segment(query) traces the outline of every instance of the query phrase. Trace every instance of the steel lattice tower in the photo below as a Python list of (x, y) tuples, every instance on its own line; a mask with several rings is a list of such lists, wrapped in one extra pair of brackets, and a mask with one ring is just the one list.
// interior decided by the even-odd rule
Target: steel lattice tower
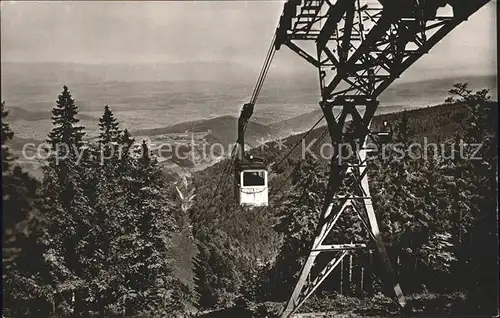
[[(285, 45), (318, 70), (321, 96), (320, 103), (334, 150), (346, 142), (346, 119), (351, 118), (358, 144), (366, 145), (370, 124), (378, 105), (377, 97), (409, 67), (457, 26), (490, 0), (289, 0), (285, 4), (276, 33), (275, 50)], [(328, 184), (319, 224), (313, 245), (291, 296), (281, 316), (289, 317), (299, 308), (347, 254), (373, 246), (378, 253), (387, 273), (387, 279), (394, 291), (400, 305), (404, 307), (405, 299), (393, 272), (379, 229), (370, 194), (366, 166), (366, 148), (361, 148), (356, 153), (354, 163), (346, 164), (339, 161), (340, 154), (336, 152), (331, 160)], [(365, 243), (326, 244), (325, 240), (335, 226), (336, 222), (349, 206), (354, 210), (369, 234), (370, 240)], [(338, 191), (347, 176), (354, 180), (345, 194), (339, 195)], [(322, 262), (318, 262), (319, 255), (325, 255)]]

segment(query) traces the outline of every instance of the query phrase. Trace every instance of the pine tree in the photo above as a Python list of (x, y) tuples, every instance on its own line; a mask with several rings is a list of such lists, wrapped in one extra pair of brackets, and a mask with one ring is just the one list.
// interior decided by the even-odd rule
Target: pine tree
[(114, 268), (111, 272), (121, 289), (114, 295), (120, 295), (118, 301), (122, 304), (118, 307), (124, 311), (119, 314), (131, 315), (144, 314), (159, 314), (164, 311), (168, 313), (169, 308), (165, 307), (173, 290), (171, 284), (175, 280), (172, 273), (172, 262), (169, 256), (170, 241), (175, 230), (174, 205), (167, 200), (163, 175), (155, 157), (151, 155), (147, 144), (142, 142), (142, 151), (131, 158), (130, 174), (122, 176), (120, 192), (114, 195), (111, 213), (113, 219), (115, 232), (110, 243), (111, 249), (118, 252), (111, 255)]
[(75, 117), (78, 113), (78, 108), (75, 104), (75, 102), (70, 93), (67, 86), (63, 86), (63, 92), (58, 97), (56, 104), (52, 111), (52, 118), (54, 127), (48, 136), (48, 141), (52, 146), (52, 150), (58, 150), (57, 147), (63, 145), (68, 147), (69, 153), (75, 155), (75, 150), (79, 149), (82, 145), (82, 139), (85, 134), (81, 131), (85, 128), (81, 126), (76, 126), (80, 120)]
[(122, 150), (120, 146), (121, 136), (121, 130), (119, 130), (119, 124), (113, 114), (108, 105), (106, 105), (102, 116), (99, 120), (99, 124), (100, 131), (98, 143), (97, 145), (93, 145), (93, 148), (98, 148), (93, 150), (94, 156), (94, 160), (99, 161), (96, 163), (104, 167), (104, 174), (112, 175), (115, 167), (109, 167), (109, 164), (117, 164), (117, 160), (121, 156), (120, 151)]
[(128, 130), (129, 129), (125, 129), (123, 132), (123, 135), (122, 135), (120, 140), (122, 145), (126, 146), (129, 150), (131, 146), (132, 146), (135, 141), (135, 140), (131, 135)]
[(220, 230), (203, 228), (197, 234), (198, 242), (197, 246), (199, 252), (194, 261), (195, 285), (195, 290), (198, 295), (197, 304), (200, 309), (213, 309), (226, 308), (234, 305), (235, 300), (240, 296), (239, 292), (243, 281), (242, 273), (245, 266), (238, 257), (237, 251), (242, 249), (234, 249), (236, 242), (232, 242), (226, 234)]
[[(452, 162), (455, 180), (460, 186), (460, 196), (454, 199), (459, 201), (458, 205), (464, 210), (460, 212), (460, 223), (470, 224), (458, 232), (461, 238), (460, 251), (461, 263), (466, 264), (463, 269), (467, 276), (467, 287), (470, 293), (470, 302), (477, 308), (475, 314), (489, 315), (496, 312), (499, 300), (494, 295), (498, 294), (498, 260), (497, 221), (498, 153), (498, 124), (497, 120), (498, 110), (497, 104), (491, 104), (488, 90), (484, 89), (473, 93), (466, 82), (453, 85), (449, 92), (452, 96), (446, 102), (456, 105), (465, 105), (470, 113), (464, 119), (465, 133), (463, 137), (463, 142), (460, 146), (461, 155)], [(470, 222), (464, 217), (470, 215)]]
[(76, 117), (78, 109), (67, 87), (64, 86), (63, 91), (58, 98), (56, 107), (52, 110), (54, 126), (47, 139), (51, 143), (53, 152), (48, 159), (48, 165), (43, 167), (44, 176), (42, 192), (43, 200), (41, 208), (47, 220), (47, 226), (43, 234), (42, 240), (46, 250), (44, 255), (53, 283), (51, 291), (54, 301), (57, 305), (56, 312), (64, 315), (75, 314), (80, 314), (84, 311), (85, 303), (82, 293), (85, 289), (85, 264), (88, 254), (84, 251), (88, 241), (84, 240), (85, 236), (94, 226), (91, 220), (95, 213), (94, 208), (89, 202), (85, 187), (89, 178), (88, 169), (89, 165), (78, 161), (81, 151), (85, 151), (83, 139), (83, 127), (77, 126), (79, 121)]
[(42, 248), (38, 242), (42, 229), (42, 219), (36, 205), (38, 198), (37, 190), (40, 184), (13, 162), (14, 158), (5, 143), (14, 136), (6, 120), (8, 112), (4, 110), (4, 102), (1, 106), (2, 186), (2, 223), (3, 227), (2, 246), (3, 313), (10, 316), (43, 316), (49, 304), (45, 300), (44, 289), (47, 283), (47, 273), (42, 256)]
[(120, 136), (119, 145), (119, 151), (120, 165), (118, 169), (118, 173), (122, 175), (128, 174), (130, 169), (131, 163), (131, 151), (134, 144), (135, 140), (126, 128)]
[(413, 128), (412, 130), (409, 118), (408, 113), (405, 109), (401, 115), (401, 119), (396, 123), (395, 128), (395, 134), (394, 139), (399, 142), (404, 142), (402, 143), (408, 144), (411, 140), (411, 138), (414, 133)]
[(1, 105), (1, 148), (2, 168), (2, 172), (10, 170), (14, 158), (10, 152), (6, 144), (8, 140), (12, 139), (14, 134), (10, 128), (9, 124), (5, 120), (9, 112), (4, 109), (5, 103), (6, 102), (2, 102)]
[(326, 187), (323, 167), (309, 158), (298, 164), (293, 171), (292, 180), (293, 187), (286, 196), (282, 206), (278, 211), (279, 221), (275, 226), (275, 230), (283, 236), (283, 242), (277, 255), (275, 264), (267, 270), (267, 274), (263, 279), (262, 293), (264, 297), (274, 297), (273, 300), (282, 301), (289, 295), (298, 277), (300, 269), (304, 262), (310, 249), (319, 220), (322, 197)]
[(99, 142), (103, 144), (113, 143), (117, 143), (120, 139), (121, 130), (119, 130), (119, 125), (116, 118), (114, 116), (108, 105), (105, 105), (103, 116), (99, 120), (100, 133), (99, 136)]

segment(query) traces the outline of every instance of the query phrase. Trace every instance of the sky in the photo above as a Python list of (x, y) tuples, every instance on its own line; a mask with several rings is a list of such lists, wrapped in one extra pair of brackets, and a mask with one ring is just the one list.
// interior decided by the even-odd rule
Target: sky
[[(61, 2), (1, 1), (1, 61), (30, 62), (65, 62), (98, 64), (117, 63), (133, 64), (140, 63), (173, 63), (226, 61), (260, 69), (283, 6), (283, 1), (125, 1), (65, 1)], [(416, 64), (412, 71), (415, 76), (453, 74), (496, 74), (496, 0), (485, 6), (467, 21), (461, 25)], [(303, 64), (300, 59), (285, 48), (280, 50), (276, 56), (278, 67), (293, 69)]]

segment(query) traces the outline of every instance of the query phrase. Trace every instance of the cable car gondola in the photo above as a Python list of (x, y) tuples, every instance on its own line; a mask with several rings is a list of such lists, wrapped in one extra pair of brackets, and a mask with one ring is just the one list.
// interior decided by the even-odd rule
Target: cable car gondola
[(379, 139), (382, 144), (387, 144), (391, 142), (393, 137), (393, 133), (391, 125), (386, 121), (384, 121), (383, 124), (381, 131), (380, 131), (376, 133), (378, 135)]
[(244, 133), (249, 119), (253, 112), (253, 104), (248, 103), (243, 106), (238, 122), (238, 145), (239, 151), (235, 161), (235, 195), (240, 206), (253, 207), (257, 207), (268, 206), (268, 182), (267, 167), (263, 159), (257, 157), (245, 155), (244, 144)]
[(260, 158), (249, 156), (251, 157), (245, 157), (235, 164), (236, 186), (236, 193), (238, 202), (242, 206), (253, 207), (268, 206), (268, 191), (267, 168), (263, 160)]

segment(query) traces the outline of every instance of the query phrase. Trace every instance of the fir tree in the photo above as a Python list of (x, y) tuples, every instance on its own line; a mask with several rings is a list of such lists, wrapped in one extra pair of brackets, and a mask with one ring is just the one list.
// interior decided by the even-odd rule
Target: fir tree
[[(8, 113), (4, 108), (4, 102), (1, 103), (1, 126), (2, 168), (2, 176), (3, 211), (2, 216), (4, 228), (3, 235), (4, 248), (3, 259), (4, 264), (15, 259), (16, 253), (20, 251), (16, 246), (15, 241), (17, 235), (22, 234), (29, 235), (30, 230), (28, 227), (31, 218), (33, 219), (35, 194), (38, 184), (35, 180), (22, 171), (22, 169), (14, 164), (14, 157), (7, 146), (6, 142), (13, 138), (14, 134), (6, 120)], [(10, 247), (10, 243), (15, 243), (11, 246)]]
[(93, 228), (92, 219), (94, 208), (89, 202), (85, 187), (89, 174), (87, 169), (89, 165), (76, 160), (84, 149), (83, 136), (83, 127), (77, 126), (79, 121), (76, 117), (78, 109), (67, 87), (65, 85), (63, 91), (59, 96), (56, 105), (52, 112), (52, 117), (54, 126), (48, 137), (48, 141), (51, 143), (53, 152), (48, 160), (48, 164), (43, 169), (44, 175), (42, 192), (43, 200), (41, 208), (47, 220), (47, 225), (43, 234), (42, 241), (46, 249), (44, 256), (50, 272), (52, 282), (51, 291), (54, 301), (57, 305), (56, 312), (65, 315), (82, 313), (85, 306), (83, 290), (85, 290), (85, 267), (82, 263), (86, 262), (86, 254), (83, 249), (89, 242), (81, 238)]
[(131, 135), (128, 130), (129, 129), (125, 129), (123, 132), (123, 135), (122, 135), (120, 140), (122, 145), (126, 146), (129, 150), (131, 146), (132, 146), (135, 141), (135, 140)]
[(45, 298), (44, 290), (47, 277), (47, 273), (42, 256), (43, 250), (38, 241), (41, 234), (43, 221), (37, 208), (39, 183), (13, 162), (14, 158), (5, 144), (14, 136), (6, 120), (8, 112), (4, 110), (4, 102), (1, 106), (2, 186), (2, 223), (3, 227), (2, 246), (3, 313), (10, 316), (43, 316), (49, 305)]
[(121, 132), (119, 129), (119, 125), (116, 118), (114, 116), (108, 105), (105, 105), (103, 116), (99, 120), (100, 133), (99, 136), (99, 142), (103, 144), (116, 143), (120, 141), (120, 136)]
[[(112, 162), (116, 163), (116, 159), (120, 156), (119, 150), (121, 150), (119, 144), (121, 140), (121, 132), (119, 129), (119, 124), (113, 114), (108, 105), (105, 105), (104, 112), (101, 118), (99, 118), (99, 124), (100, 131), (98, 145), (94, 145), (94, 148), (99, 148), (99, 150), (93, 152), (95, 153), (94, 157), (99, 161), (98, 164), (103, 165)], [(112, 173), (108, 170), (115, 170), (113, 169), (108, 169), (111, 167), (105, 167), (105, 173)]]
[(173, 290), (171, 283), (175, 280), (172, 273), (172, 262), (169, 256), (170, 243), (172, 235), (176, 231), (173, 204), (167, 200), (163, 175), (155, 157), (150, 154), (147, 144), (143, 142), (141, 151), (131, 158), (128, 175), (122, 175), (120, 193), (116, 193), (111, 200), (110, 210), (113, 220), (118, 225), (110, 243), (111, 249), (118, 252), (111, 255), (114, 264), (113, 275), (121, 287), (116, 295), (121, 295), (118, 300), (122, 304), (119, 308), (124, 311), (119, 314), (131, 315), (160, 313), (164, 311), (168, 313), (169, 308), (165, 307)]
[(199, 241), (197, 245), (199, 252), (194, 261), (195, 285), (195, 290), (198, 296), (197, 303), (199, 308), (204, 309), (213, 309), (226, 308), (232, 306), (239, 295), (239, 291), (242, 286), (242, 273), (245, 266), (238, 257), (234, 245), (225, 233), (219, 230), (211, 230), (204, 228), (197, 233)]
[(289, 295), (298, 277), (301, 267), (305, 261), (314, 238), (315, 231), (319, 221), (322, 196), (326, 185), (324, 171), (319, 163), (313, 162), (309, 158), (298, 164), (292, 173), (293, 181), (293, 187), (286, 196), (282, 206), (278, 211), (279, 221), (275, 226), (275, 230), (283, 236), (283, 241), (274, 265), (267, 269), (267, 273), (263, 278), (262, 294), (273, 297), (273, 300), (282, 301)]
[(496, 313), (498, 302), (498, 298), (492, 295), (498, 295), (498, 242), (497, 237), (498, 229), (497, 225), (498, 153), (498, 109), (496, 104), (491, 103), (488, 90), (484, 89), (473, 93), (466, 83), (457, 83), (448, 91), (452, 96), (447, 99), (448, 103), (465, 105), (469, 111), (468, 115), (464, 119), (465, 134), (461, 146), (461, 155), (453, 160), (452, 165), (456, 182), (461, 185), (458, 201), (461, 209), (459, 222), (470, 225), (459, 231), (461, 244), (460, 249), (461, 263), (466, 265), (462, 268), (466, 276), (470, 294), (470, 301), (477, 309), (476, 314), (490, 315)]
[(10, 170), (14, 158), (10, 152), (6, 143), (8, 140), (12, 139), (14, 134), (10, 128), (9, 124), (5, 120), (9, 112), (4, 109), (5, 103), (6, 102), (2, 102), (1, 105), (1, 148), (2, 168), (2, 172)]
[(119, 150), (120, 166), (118, 169), (118, 174), (125, 175), (129, 172), (131, 164), (131, 157), (130, 157), (133, 144), (134, 144), (135, 140), (126, 128), (121, 135), (119, 140), (120, 144)]
[(63, 88), (63, 92), (59, 95), (56, 104), (52, 111), (52, 118), (54, 127), (48, 136), (48, 141), (52, 146), (52, 150), (59, 150), (56, 146), (63, 146), (68, 147), (69, 153), (75, 155), (75, 150), (78, 150), (82, 145), (82, 139), (85, 134), (81, 131), (85, 128), (77, 125), (80, 120), (75, 117), (78, 113), (78, 108), (75, 104), (75, 102), (70, 93), (66, 84)]
[(78, 185), (84, 175), (84, 169), (85, 165), (77, 161), (78, 156), (80, 151), (84, 151), (82, 138), (85, 134), (81, 131), (85, 128), (77, 125), (79, 121), (76, 117), (78, 109), (73, 100), (67, 86), (63, 86), (63, 91), (59, 96), (55, 106), (52, 111), (53, 129), (48, 135), (47, 141), (51, 143), (53, 152), (48, 160), (50, 164), (44, 167), (44, 190), (47, 198), (58, 198), (58, 202), (61, 203), (63, 208), (69, 209), (75, 197)]
[(408, 113), (405, 109), (401, 115), (401, 119), (396, 123), (395, 128), (395, 134), (394, 138), (397, 142), (401, 142), (405, 144), (408, 144), (411, 140), (411, 138), (414, 133), (413, 129), (411, 128), (411, 124), (409, 118)]

